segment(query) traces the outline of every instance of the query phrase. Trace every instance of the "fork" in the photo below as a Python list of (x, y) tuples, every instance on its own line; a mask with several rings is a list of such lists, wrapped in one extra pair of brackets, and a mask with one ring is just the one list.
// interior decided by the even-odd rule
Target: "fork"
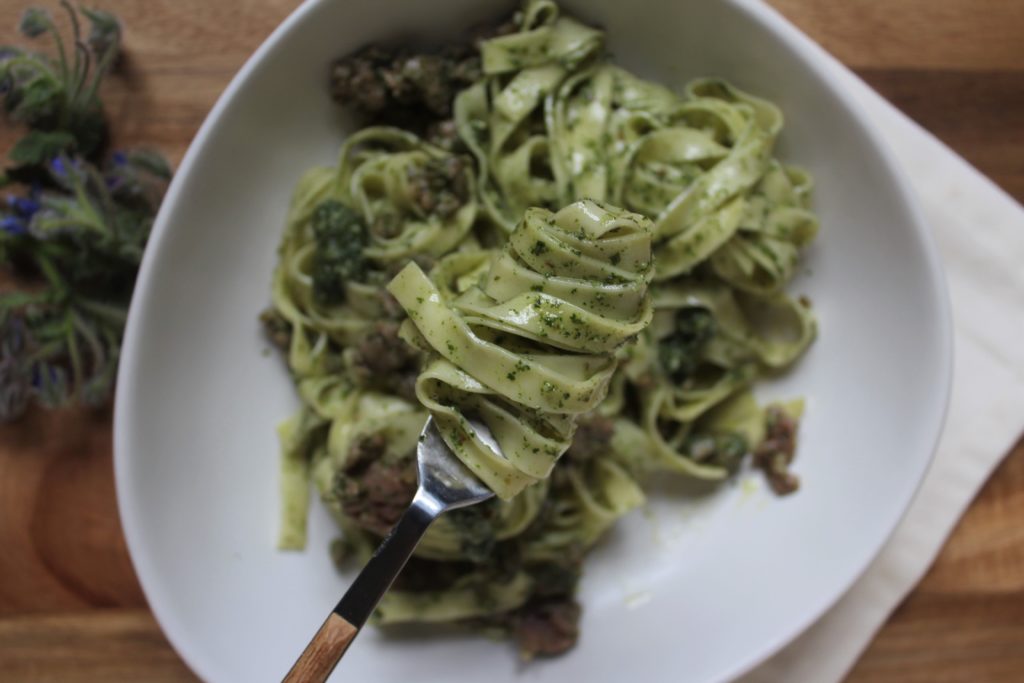
[[(495, 495), (450, 450), (443, 440), (432, 417), (429, 417), (421, 434), (417, 448), (418, 487), (411, 504), (326, 619), (285, 677), (283, 683), (318, 683), (326, 680), (408, 560), (431, 523), (445, 512), (483, 502)], [(466, 418), (476, 436), (496, 454), (501, 455), (501, 450), (488, 428), (479, 420)]]

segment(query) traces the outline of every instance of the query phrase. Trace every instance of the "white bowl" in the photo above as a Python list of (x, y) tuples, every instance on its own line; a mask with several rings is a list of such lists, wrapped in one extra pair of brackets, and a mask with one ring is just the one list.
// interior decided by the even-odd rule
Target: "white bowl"
[[(360, 637), (339, 668), (338, 680), (427, 681), (722, 681), (739, 675), (790, 641), (831, 606), (863, 571), (896, 526), (928, 466), (939, 433), (950, 382), (951, 332), (939, 260), (903, 179), (847, 94), (832, 86), (805, 39), (766, 7), (741, 1), (565, 0), (565, 9), (607, 28), (610, 48), (621, 64), (674, 87), (697, 75), (720, 75), (779, 104), (788, 118), (778, 153), (810, 169), (817, 181), (816, 205), (824, 228), (794, 289), (810, 294), (820, 318), (821, 337), (798, 367), (767, 392), (809, 397), (797, 463), (805, 487), (796, 495), (780, 500), (746, 482), (697, 499), (669, 487), (656, 493), (649, 512), (628, 517), (589, 559), (582, 587), (582, 636), (577, 648), (562, 658), (521, 667), (508, 645), (468, 636), (388, 637), (371, 629)], [(278, 497), (276, 423), (291, 413), (297, 401), (281, 358), (267, 354), (256, 316), (268, 304), (270, 278), (291, 187), (307, 166), (332, 162), (346, 129), (325, 88), (330, 60), (373, 40), (406, 36), (459, 39), (462, 28), (509, 11), (511, 4), (462, 0), (306, 2), (269, 38), (235, 78), (206, 121), (182, 164), (157, 221), (132, 306), (117, 392), (116, 475), (121, 514), (131, 554), (152, 608), (174, 646), (200, 676), (211, 681), (269, 681), (282, 676), (347, 585), (328, 558), (327, 545), (335, 532), (317, 505), (305, 554), (274, 550)]]

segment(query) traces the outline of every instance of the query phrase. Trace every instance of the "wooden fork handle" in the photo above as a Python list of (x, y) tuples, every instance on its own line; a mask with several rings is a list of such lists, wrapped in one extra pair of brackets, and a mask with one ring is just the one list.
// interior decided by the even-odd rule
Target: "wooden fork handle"
[(421, 488), (417, 492), (409, 508), (403, 515), (354, 581), (285, 677), (282, 683), (324, 683), (409, 558), (429, 526), (445, 508)]
[(332, 612), (324, 622), (283, 680), (283, 683), (308, 683), (314, 681), (321, 682), (326, 680), (357, 634), (359, 629), (337, 614)]

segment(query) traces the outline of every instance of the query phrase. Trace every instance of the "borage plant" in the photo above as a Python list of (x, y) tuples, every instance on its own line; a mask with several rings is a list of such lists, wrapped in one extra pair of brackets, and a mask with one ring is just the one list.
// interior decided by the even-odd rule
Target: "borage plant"
[(115, 68), (120, 57), (121, 25), (113, 14), (81, 8), (89, 33), (84, 37), (79, 14), (67, 1), (61, 3), (70, 20), (72, 40), (66, 43), (49, 12), (34, 7), (26, 11), (18, 28), (26, 36), (33, 39), (48, 35), (53, 41), (55, 56), (18, 48), (0, 47), (0, 92), (8, 122), (22, 126), (23, 133), (8, 153), (11, 164), (0, 180), (9, 190), (5, 206), (0, 207), (0, 265), (5, 270), (0, 298), (0, 419), (15, 419), (33, 402), (52, 408), (71, 404), (102, 405), (109, 399), (116, 372), (127, 309), (147, 237), (172, 171), (161, 155), (144, 149), (107, 154), (108, 129), (98, 91), (103, 78)]

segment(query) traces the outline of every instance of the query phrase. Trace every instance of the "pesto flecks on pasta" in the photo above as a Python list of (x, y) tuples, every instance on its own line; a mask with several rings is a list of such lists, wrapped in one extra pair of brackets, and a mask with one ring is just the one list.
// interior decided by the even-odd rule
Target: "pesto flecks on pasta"
[[(514, 18), (469, 46), (421, 54), (372, 46), (339, 60), (332, 69), (332, 92), (367, 123), (343, 143), (337, 165), (308, 170), (295, 189), (273, 279), (273, 306), (262, 317), (271, 338), (285, 353), (303, 408), (279, 428), (282, 452), (281, 548), (304, 548), (310, 482), (343, 531), (333, 548), (338, 561), (365, 560), (409, 504), (416, 487), (415, 450), (420, 429), (432, 414), (449, 448), (498, 495), (491, 502), (446, 514), (435, 523), (375, 615), (377, 623), (458, 622), (513, 636), (524, 655), (556, 654), (573, 646), (580, 609), (574, 597), (583, 557), (618, 518), (644, 503), (643, 481), (656, 472), (722, 482), (746, 464), (764, 470), (774, 491), (789, 494), (799, 483), (791, 472), (801, 401), (761, 407), (750, 392), (759, 379), (792, 365), (815, 339), (816, 324), (808, 302), (785, 291), (819, 225), (810, 207), (811, 177), (775, 158), (773, 149), (784, 122), (778, 107), (715, 78), (698, 80), (678, 91), (636, 77), (608, 60), (601, 32), (564, 15), (550, 0), (528, 0)], [(466, 414), (486, 421), (506, 457), (495, 457), (466, 426)]]
[[(417, 400), (433, 414), (443, 438), (455, 454), (504, 501), (549, 476), (558, 458), (570, 447), (576, 427), (575, 417), (595, 410), (604, 399), (618, 362), (613, 353), (649, 326), (654, 311), (647, 290), (651, 275), (651, 222), (643, 217), (582, 199), (555, 213), (531, 207), (502, 250), (491, 257), (489, 271), (475, 284), (460, 292), (457, 278), (445, 288), (456, 296), (445, 297), (415, 262), (408, 264), (387, 286), (408, 315), (403, 336), (429, 355), (415, 385)], [(465, 412), (483, 419), (501, 448), (502, 456), (495, 455), (468, 426)], [(437, 269), (440, 274), (451, 278), (454, 267)], [(611, 255), (619, 255), (619, 265), (611, 265)]]

